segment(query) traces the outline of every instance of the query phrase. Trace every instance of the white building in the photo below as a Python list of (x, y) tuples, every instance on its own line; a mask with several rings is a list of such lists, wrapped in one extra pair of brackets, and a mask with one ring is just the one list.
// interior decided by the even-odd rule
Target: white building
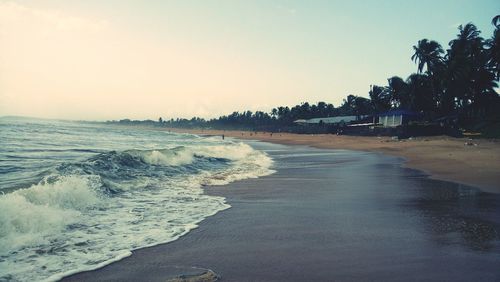
[(400, 126), (406, 123), (410, 120), (417, 118), (419, 114), (414, 112), (403, 110), (393, 110), (385, 113), (379, 114), (379, 124), (381, 124), (385, 127), (395, 127)]
[(357, 120), (365, 118), (366, 116), (360, 116), (359, 119), (358, 118), (357, 116), (335, 116), (337, 117), (332, 117), (314, 118), (306, 120), (302, 119), (301, 119), (294, 121), (294, 123), (303, 124), (347, 124)]

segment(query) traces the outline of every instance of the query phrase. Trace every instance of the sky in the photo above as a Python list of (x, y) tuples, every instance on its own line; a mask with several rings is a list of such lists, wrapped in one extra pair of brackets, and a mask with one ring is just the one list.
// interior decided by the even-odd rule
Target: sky
[(210, 118), (235, 111), (252, 110), (268, 111), (277, 106), (292, 106), (299, 103), (324, 101), (339, 106), (348, 94), (367, 97), (371, 84), (386, 85), (389, 77), (396, 75), (405, 78), (417, 69), (411, 58), (413, 47), (420, 39), (427, 38), (440, 42), (445, 47), (457, 35), (457, 25), (472, 22), (483, 32), (482, 37), (489, 38), (492, 34), (491, 18), (500, 13), (500, 1), (479, 0), (359, 1), (291, 1), (181, 0), (177, 1), (85, 0), (46, 0), (28, 1), (0, 0), (0, 116), (14, 115), (49, 118), (88, 120), (170, 118), (195, 116)]

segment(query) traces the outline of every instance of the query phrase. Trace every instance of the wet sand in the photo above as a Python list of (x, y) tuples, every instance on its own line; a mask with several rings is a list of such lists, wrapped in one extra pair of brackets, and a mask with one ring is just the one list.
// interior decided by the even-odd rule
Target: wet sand
[(253, 146), (267, 151), (275, 160), (276, 173), (265, 177), (237, 182), (224, 186), (206, 187), (206, 193), (225, 196), (231, 208), (206, 219), (195, 229), (175, 242), (135, 251), (132, 256), (101, 269), (68, 277), (64, 281), (164, 281), (182, 274), (193, 275), (203, 269), (211, 269), (224, 281), (404, 281), (408, 280), (453, 281), (498, 281), (500, 277), (500, 195), (487, 193), (464, 185), (430, 179), (421, 172), (401, 167), (402, 159), (374, 153), (315, 149), (306, 147), (250, 142)]
[(259, 140), (274, 143), (294, 145), (306, 145), (318, 148), (359, 150), (364, 151), (379, 152), (405, 158), (405, 166), (427, 172), (431, 178), (456, 182), (478, 187), (484, 191), (494, 193), (500, 193), (500, 141), (495, 139), (479, 139), (469, 140), (465, 138), (454, 138), (446, 136), (412, 138), (405, 140), (394, 140), (388, 137), (339, 136), (330, 134), (322, 134), (310, 135), (306, 134), (272, 133), (240, 131), (206, 130), (168, 129), (173, 131), (198, 134), (234, 137), (241, 139)]

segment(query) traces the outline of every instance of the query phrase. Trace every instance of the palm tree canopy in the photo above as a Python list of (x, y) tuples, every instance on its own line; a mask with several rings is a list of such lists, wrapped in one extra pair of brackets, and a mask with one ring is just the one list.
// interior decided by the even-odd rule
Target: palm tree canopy
[(458, 40), (469, 41), (471, 41), (479, 37), (480, 33), (481, 33), (474, 24), (470, 23), (467, 23), (465, 26), (459, 25), (458, 30), (459, 28)]
[(391, 108), (390, 99), (390, 94), (386, 87), (379, 86), (375, 85), (373, 85), (370, 90), (369, 93), (372, 105), (376, 112), (381, 112), (386, 111)]
[(432, 72), (435, 68), (438, 65), (443, 61), (441, 56), (444, 52), (442, 46), (437, 42), (433, 40), (423, 39), (419, 40), (416, 46), (412, 46), (415, 52), (411, 58), (416, 63), (418, 63), (418, 72), (422, 73), (424, 66), (426, 66), (428, 72)]
[(484, 44), (484, 39), (480, 36), (480, 32), (475, 25), (471, 23), (467, 23), (465, 26), (461, 25), (458, 28), (459, 32), (456, 39), (451, 40), (449, 43), (450, 49), (448, 53), (448, 57), (465, 56), (469, 56), (480, 51)]
[(497, 16), (493, 17), (492, 21), (492, 25), (494, 25), (497, 29), (500, 28), (500, 15), (495, 15)]
[(407, 85), (405, 81), (400, 77), (396, 76), (394, 76), (388, 79), (388, 85), (387, 90), (389, 91), (392, 105), (396, 108), (409, 108), (409, 102), (407, 90)]
[(497, 80), (500, 79), (500, 15), (496, 15), (492, 20), (492, 24), (496, 27), (491, 38), (486, 40), (485, 44), (488, 49), (489, 57), (488, 66), (495, 75)]

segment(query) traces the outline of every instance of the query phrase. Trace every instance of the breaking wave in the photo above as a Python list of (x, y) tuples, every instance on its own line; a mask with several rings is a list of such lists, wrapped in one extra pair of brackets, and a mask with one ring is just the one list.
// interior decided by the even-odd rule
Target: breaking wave
[(203, 185), (222, 185), (241, 179), (254, 178), (272, 173), (272, 161), (265, 153), (258, 151), (243, 143), (227, 143), (220, 145), (188, 145), (162, 149), (107, 151), (78, 162), (64, 162), (50, 169), (39, 183), (0, 196), (0, 280), (14, 280), (25, 281), (45, 279), (56, 280), (73, 273), (98, 268), (129, 255), (135, 249), (172, 241), (187, 233), (205, 218), (230, 207), (223, 198), (204, 194), (202, 189)]

